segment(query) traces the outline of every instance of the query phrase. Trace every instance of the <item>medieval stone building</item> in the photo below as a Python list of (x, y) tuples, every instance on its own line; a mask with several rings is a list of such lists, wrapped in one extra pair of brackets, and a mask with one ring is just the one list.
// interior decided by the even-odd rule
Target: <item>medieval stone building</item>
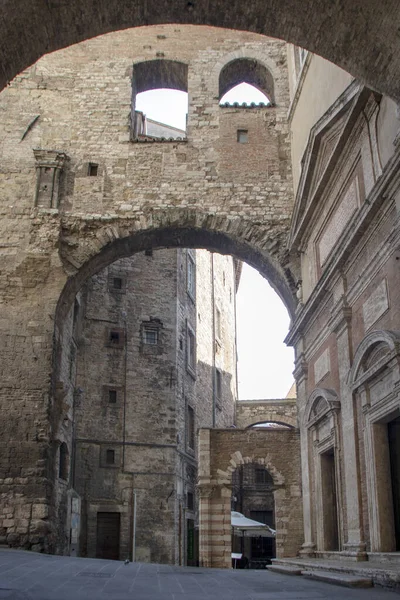
[[(292, 428), (267, 431), (243, 429), (252, 424), (250, 409), (236, 414), (237, 429), (225, 429), (233, 412), (201, 429), (198, 436), (199, 556), (201, 565), (230, 566), (231, 545), (230, 507), (233, 473), (249, 464), (268, 472), (268, 487), (274, 498), (277, 555), (365, 558), (398, 549), (400, 536), (398, 463), (400, 286), (399, 251), (399, 118), (396, 104), (326, 60), (284, 42), (251, 33), (191, 26), (164, 25), (107, 35), (47, 56), (18, 76), (1, 96), (1, 150), (2, 320), (3, 343), (1, 351), (2, 403), (1, 475), (2, 539), (12, 545), (64, 552), (66, 535), (72, 536), (95, 450), (112, 489), (118, 490), (121, 521), (134, 523), (128, 497), (135, 491), (119, 466), (111, 468), (107, 460), (122, 461), (120, 440), (133, 441), (135, 422), (121, 429), (108, 403), (122, 401), (128, 388), (114, 379), (134, 376), (128, 361), (126, 370), (120, 357), (136, 352), (141, 361), (156, 360), (143, 340), (164, 338), (163, 318), (146, 310), (139, 318), (127, 310), (115, 311), (128, 297), (110, 288), (138, 263), (150, 259), (141, 253), (162, 248), (204, 248), (248, 261), (267, 277), (284, 302), (293, 320), (287, 342), (295, 347), (298, 416), (288, 415), (287, 406), (261, 408)], [(189, 92), (189, 104), (186, 137), (168, 140), (162, 135), (147, 135), (136, 102), (136, 94), (161, 86)], [(175, 438), (176, 473), (186, 481), (170, 503), (168, 485), (160, 484), (160, 506), (173, 529), (186, 519), (178, 513), (193, 482), (183, 472), (183, 394), (177, 386), (181, 416), (154, 425), (168, 445)], [(270, 103), (256, 106), (220, 106), (222, 94), (243, 81), (264, 91)], [(87, 552), (94, 552), (94, 513), (107, 513), (110, 502), (99, 501), (94, 480), (86, 520)], [(93, 437), (86, 438), (85, 403), (95, 414), (97, 401), (115, 435), (104, 440), (100, 422), (94, 425)], [(91, 328), (102, 341), (95, 347), (75, 344), (74, 328)], [(85, 351), (101, 364), (103, 352), (110, 357), (99, 381), (85, 366)], [(77, 471), (76, 489), (62, 482), (76, 440)], [(178, 563), (185, 550), (178, 528), (178, 542), (165, 543)], [(104, 290), (110, 302), (93, 311), (89, 299)], [(144, 537), (138, 546), (142, 558), (157, 556)], [(112, 326), (94, 326), (97, 311), (114, 319)], [(136, 346), (125, 332), (135, 318)], [(134, 461), (125, 443), (125, 457), (133, 470)], [(204, 362), (214, 371), (213, 351)], [(360, 58), (354, 72), (367, 73)], [(81, 309), (94, 317), (83, 323)], [(370, 63), (382, 65), (382, 54)], [(145, 443), (152, 443), (150, 426)], [(179, 338), (171, 352), (179, 352)]]
[[(60, 483), (74, 490), (82, 503), (79, 541), (75, 540), (73, 551), (80, 555), (115, 559), (131, 557), (133, 536), (135, 538), (134, 555), (138, 561), (193, 563), (197, 562), (197, 502), (196, 498), (197, 458), (196, 430), (200, 427), (230, 427), (234, 420), (234, 408), (237, 397), (236, 367), (235, 300), (237, 276), (240, 271), (231, 258), (203, 251), (175, 249), (151, 252), (120, 260), (90, 279), (75, 300), (74, 326), (69, 355), (74, 401), (71, 477), (67, 470)], [(68, 542), (59, 551), (70, 551)]]

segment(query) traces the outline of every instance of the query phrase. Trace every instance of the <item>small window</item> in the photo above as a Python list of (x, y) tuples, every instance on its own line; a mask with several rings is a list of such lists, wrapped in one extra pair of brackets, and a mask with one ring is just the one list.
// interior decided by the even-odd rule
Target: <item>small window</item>
[(93, 163), (89, 163), (88, 168), (88, 176), (95, 177), (98, 175), (98, 164)]
[(237, 131), (237, 142), (243, 144), (249, 143), (248, 142), (248, 130), (240, 129), (238, 130)]
[(195, 448), (195, 417), (194, 410), (191, 406), (187, 406), (187, 444), (189, 449), (194, 450)]
[(146, 327), (143, 327), (143, 343), (146, 344), (153, 345), (157, 345), (158, 343), (158, 329), (144, 326)]
[(187, 366), (193, 373), (196, 369), (196, 341), (194, 331), (188, 325), (187, 330)]
[(215, 374), (215, 379), (216, 397), (219, 401), (220, 400), (222, 396), (222, 373), (220, 369), (216, 369)]
[(107, 449), (106, 452), (106, 464), (109, 465), (114, 465), (115, 463), (115, 451), (112, 449)]
[(193, 492), (187, 492), (187, 509), (193, 511), (194, 509), (194, 496)]
[(192, 255), (189, 252), (187, 255), (187, 291), (192, 300), (195, 300), (196, 294), (196, 268), (195, 261)]
[(65, 482), (68, 478), (69, 456), (67, 444), (63, 442), (60, 446), (59, 453), (59, 478), (65, 480)]
[(107, 330), (106, 343), (109, 347), (118, 348), (123, 348), (124, 344), (124, 331), (121, 327), (121, 329), (113, 328), (114, 329)]
[(108, 392), (108, 400), (109, 404), (116, 404), (117, 402), (117, 390), (113, 389), (109, 389)]
[(117, 290), (122, 290), (123, 286), (123, 282), (122, 278), (118, 277), (114, 277), (113, 280), (113, 288)]
[(120, 333), (116, 331), (111, 331), (110, 334), (110, 343), (114, 345), (119, 345), (120, 343)]

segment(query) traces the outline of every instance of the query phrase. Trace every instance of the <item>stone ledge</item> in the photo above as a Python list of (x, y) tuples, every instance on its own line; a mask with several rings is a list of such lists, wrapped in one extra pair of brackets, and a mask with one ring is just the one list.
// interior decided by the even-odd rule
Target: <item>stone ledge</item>
[(319, 571), (301, 571), (302, 576), (307, 578), (347, 587), (366, 588), (373, 586), (372, 578), (350, 575), (342, 573), (335, 573), (327, 571), (317, 570)]

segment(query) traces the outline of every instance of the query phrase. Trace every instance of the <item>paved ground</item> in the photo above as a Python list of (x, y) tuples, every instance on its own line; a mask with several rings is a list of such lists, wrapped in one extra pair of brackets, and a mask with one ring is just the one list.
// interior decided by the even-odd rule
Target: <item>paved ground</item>
[(261, 570), (230, 570), (185, 568), (137, 563), (126, 565), (122, 562), (102, 560), (51, 556), (13, 550), (0, 550), (0, 599), (16, 600), (187, 600), (276, 600), (393, 600), (399, 596), (393, 592), (377, 588), (355, 590)]

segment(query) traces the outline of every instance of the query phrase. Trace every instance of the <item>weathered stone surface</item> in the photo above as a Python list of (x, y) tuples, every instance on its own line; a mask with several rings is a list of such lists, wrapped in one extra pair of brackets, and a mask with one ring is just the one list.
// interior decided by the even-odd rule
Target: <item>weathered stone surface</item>
[[(247, 30), (286, 40), (325, 57), (381, 91), (399, 99), (399, 63), (394, 57), (399, 55), (398, 35), (399, 19), (396, 0), (360, 0), (351, 4), (341, 3), (333, 6), (329, 0), (275, 0), (267, 3), (259, 0), (245, 7), (222, 0), (211, 8), (204, 0), (184, 5), (177, 2), (154, 2), (138, 3), (133, 11), (130, 0), (122, 0), (117, 3), (92, 4), (89, 0), (73, 0), (63, 7), (44, 4), (29, 5), (25, 0), (15, 3), (7, 2), (3, 8), (3, 21), (0, 38), (3, 42), (0, 62), (2, 66), (0, 86), (4, 87), (15, 75), (38, 59), (43, 54), (100, 34), (130, 27), (163, 23), (211, 25), (241, 30)], [(164, 45), (160, 42), (155, 46), (155, 51), (164, 51)]]

